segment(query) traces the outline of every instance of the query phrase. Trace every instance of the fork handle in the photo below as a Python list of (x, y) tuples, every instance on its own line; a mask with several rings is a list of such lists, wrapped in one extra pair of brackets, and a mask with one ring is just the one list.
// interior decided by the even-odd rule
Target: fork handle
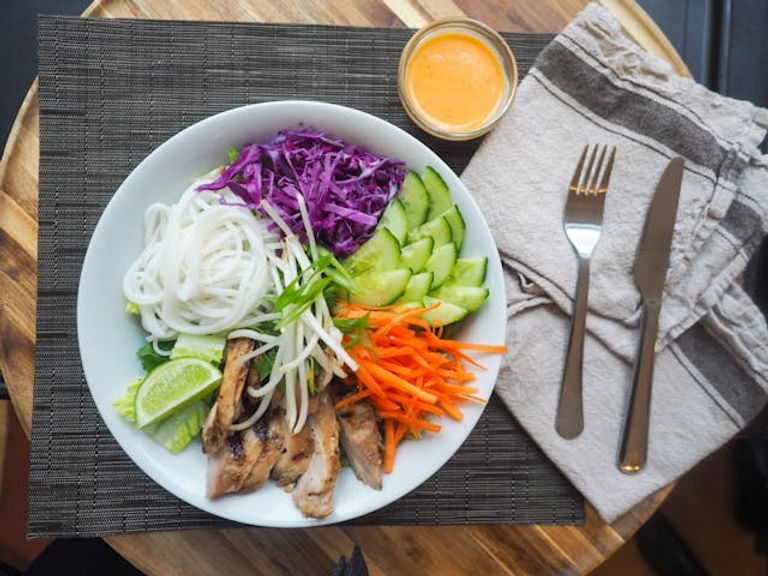
[(590, 260), (584, 257), (578, 256), (578, 276), (572, 314), (569, 342), (556, 419), (556, 430), (563, 438), (570, 439), (577, 437), (583, 429), (582, 372), (589, 282)]
[(660, 309), (659, 303), (642, 301), (642, 321), (640, 347), (634, 366), (632, 388), (619, 454), (618, 465), (620, 471), (627, 474), (632, 474), (641, 471), (645, 465), (647, 456), (652, 383), (655, 360), (655, 346), (658, 330), (658, 320)]

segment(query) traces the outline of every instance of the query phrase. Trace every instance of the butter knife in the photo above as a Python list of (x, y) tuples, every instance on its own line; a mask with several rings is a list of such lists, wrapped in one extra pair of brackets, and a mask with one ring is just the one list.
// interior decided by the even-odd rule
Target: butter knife
[(661, 178), (648, 210), (641, 241), (637, 254), (634, 269), (635, 282), (642, 297), (641, 313), (642, 312), (640, 345), (633, 369), (632, 387), (618, 460), (618, 466), (621, 471), (628, 474), (636, 473), (643, 469), (647, 458), (651, 394), (659, 316), (664, 285), (669, 262), (671, 243), (676, 217), (684, 163), (683, 157), (675, 157), (668, 165)]

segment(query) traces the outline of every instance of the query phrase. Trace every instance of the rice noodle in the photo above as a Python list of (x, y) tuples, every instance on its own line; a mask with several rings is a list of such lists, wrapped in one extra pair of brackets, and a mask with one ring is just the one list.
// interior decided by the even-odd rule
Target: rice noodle
[[(173, 339), (181, 332), (193, 334), (214, 334), (242, 326), (244, 320), (266, 311), (258, 309), (273, 279), (267, 265), (266, 237), (273, 246), (275, 236), (267, 231), (267, 221), (255, 215), (248, 209), (221, 204), (221, 193), (196, 191), (203, 181), (198, 181), (188, 188), (175, 205), (152, 204), (145, 212), (145, 248), (126, 274), (123, 283), (124, 296), (139, 306), (142, 324), (152, 342)], [(237, 201), (237, 197), (227, 192), (224, 200)]]

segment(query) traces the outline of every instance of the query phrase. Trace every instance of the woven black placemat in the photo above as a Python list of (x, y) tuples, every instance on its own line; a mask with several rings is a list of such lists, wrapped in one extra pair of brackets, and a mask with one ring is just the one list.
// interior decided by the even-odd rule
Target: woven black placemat
[[(183, 503), (146, 477), (117, 445), (98, 414), (85, 382), (76, 337), (76, 298), (81, 265), (93, 229), (109, 199), (128, 173), (160, 143), (190, 124), (220, 111), (250, 103), (291, 98), (324, 100), (361, 109), (387, 119), (423, 140), (460, 173), (479, 143), (449, 144), (428, 137), (410, 122), (399, 104), (395, 85), (398, 57), (412, 30), (275, 25), (71, 19), (42, 16), (39, 21), (40, 161), (37, 344), (30, 478), (28, 534), (32, 537), (90, 536), (130, 532), (233, 525)], [(437, 474), (405, 498), (357, 522), (371, 524), (582, 523), (584, 511), (582, 498), (538, 449), (495, 397), (472, 435), (452, 460)], [(551, 36), (507, 34), (523, 74)]]

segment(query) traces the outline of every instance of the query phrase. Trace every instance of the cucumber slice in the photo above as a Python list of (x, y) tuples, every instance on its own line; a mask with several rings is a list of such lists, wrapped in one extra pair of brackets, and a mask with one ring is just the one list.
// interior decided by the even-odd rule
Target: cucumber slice
[(489, 293), (489, 288), (468, 286), (463, 286), (455, 284), (445, 284), (431, 295), (442, 300), (456, 305), (466, 309), (469, 314), (475, 312), (480, 308), (487, 298)]
[(384, 212), (378, 226), (386, 228), (391, 232), (401, 246), (404, 244), (407, 235), (408, 229), (406, 218), (406, 213), (402, 203), (396, 197), (388, 206)]
[(425, 270), (434, 274), (432, 286), (433, 289), (437, 288), (443, 284), (448, 278), (456, 263), (458, 250), (453, 243), (448, 243), (434, 250), (425, 267)]
[(398, 197), (402, 204), (405, 211), (408, 230), (412, 230), (427, 221), (427, 215), (429, 208), (429, 197), (426, 189), (419, 175), (410, 170), (403, 183), (400, 193)]
[(481, 286), (485, 279), (488, 261), (488, 257), (476, 257), (472, 258), (459, 258), (456, 262), (455, 266), (452, 272), (450, 282), (454, 284), (465, 286)]
[(422, 175), (422, 180), (429, 196), (429, 208), (426, 220), (431, 220), (442, 214), (451, 207), (450, 190), (438, 173), (431, 167), (427, 167)]
[(429, 307), (436, 303), (440, 303), (440, 305), (434, 309), (426, 312), (422, 314), (422, 318), (432, 326), (443, 325), (443, 326), (463, 320), (468, 314), (467, 310), (459, 306), (428, 296), (424, 296), (424, 306)]
[(386, 227), (376, 229), (372, 237), (344, 261), (344, 265), (352, 276), (356, 276), (378, 272), (393, 270), (400, 266), (400, 245), (395, 236)]
[(446, 218), (452, 230), (452, 242), (460, 249), (465, 235), (466, 224), (456, 204), (454, 204), (446, 211), (441, 215)]
[(426, 237), (431, 237), (434, 242), (433, 250), (452, 241), (452, 233), (450, 225), (445, 217), (440, 216), (431, 220), (415, 229), (409, 231), (407, 239), (408, 244), (414, 243), (419, 240)]
[(395, 302), (404, 292), (412, 275), (410, 269), (397, 269), (354, 278), (356, 293), (352, 294), (350, 298), (351, 302), (362, 305), (371, 306), (383, 306)]
[(427, 295), (432, 285), (434, 276), (432, 272), (425, 272), (413, 275), (410, 279), (401, 300), (408, 302), (421, 302), (423, 297)]
[(411, 244), (408, 244), (402, 248), (401, 255), (401, 266), (410, 268), (415, 273), (422, 271), (433, 251), (434, 245), (434, 241), (432, 237), (428, 236)]

